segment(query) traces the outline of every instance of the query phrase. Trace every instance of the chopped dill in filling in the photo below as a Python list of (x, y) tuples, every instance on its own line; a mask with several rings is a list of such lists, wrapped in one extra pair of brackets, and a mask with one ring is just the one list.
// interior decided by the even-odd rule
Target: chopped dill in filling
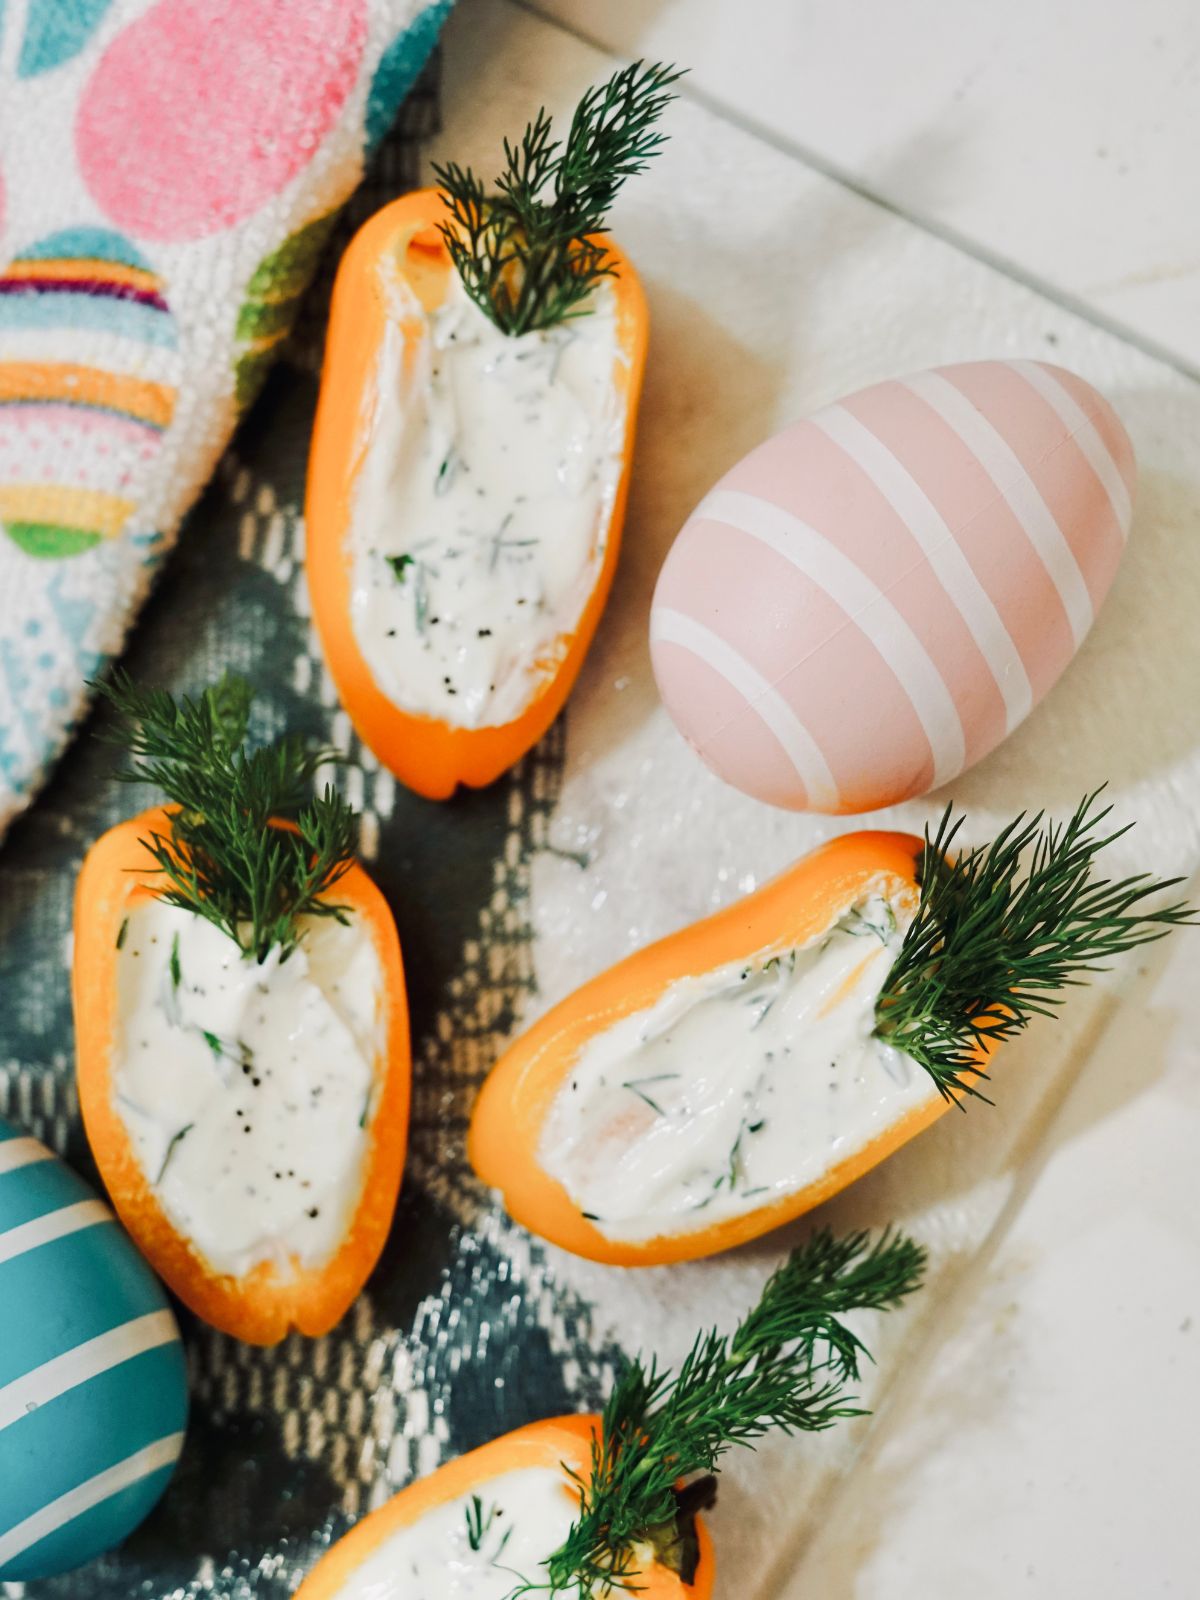
[(613, 1024), (583, 1048), (556, 1096), (539, 1142), (539, 1159), (601, 1231), (614, 1240), (640, 1240), (704, 1227), (797, 1190), (865, 1143), (904, 1107), (926, 1103), (936, 1092), (926, 1075), (874, 1035), (874, 1005), (915, 908), (915, 894), (894, 900), (878, 892), (861, 897), (831, 928), (802, 946), (774, 951), (671, 984), (656, 1005)]
[(1069, 989), (1122, 953), (1196, 919), (1188, 905), (1158, 903), (1172, 884), (1143, 873), (1112, 882), (1096, 872), (1097, 856), (1120, 835), (1104, 831), (1109, 812), (1089, 796), (1064, 825), (1019, 817), (992, 843), (951, 856), (960, 825), (948, 811), (920, 854), (916, 888), (863, 893), (826, 932), (796, 948), (775, 949), (670, 983), (655, 1004), (592, 1035), (571, 1065), (542, 1124), (538, 1159), (598, 1230), (612, 1240), (636, 1242), (693, 1232), (802, 1192), (917, 1109), (980, 1093), (985, 1048), (1017, 1035), (1035, 1016), (1054, 1015)]
[[(343, 1241), (362, 1191), (371, 1112), (386, 1015), (383, 968), (368, 926), (330, 893), (351, 866), (357, 834), (356, 817), (331, 787), (313, 795), (315, 773), (335, 755), (291, 736), (254, 748), (247, 739), (253, 698), (244, 680), (227, 678), (194, 699), (138, 689), (123, 673), (102, 688), (119, 713), (114, 739), (133, 754), (131, 778), (156, 783), (173, 805), (141, 842), (147, 853), (143, 879), (157, 892), (131, 895), (116, 938), (116, 1012), (111, 1069), (113, 1105), (128, 1131), (132, 1151), (169, 1219), (214, 1271), (239, 1276), (266, 1261), (283, 1273), (324, 1264)], [(291, 813), (293, 828), (274, 825)]]

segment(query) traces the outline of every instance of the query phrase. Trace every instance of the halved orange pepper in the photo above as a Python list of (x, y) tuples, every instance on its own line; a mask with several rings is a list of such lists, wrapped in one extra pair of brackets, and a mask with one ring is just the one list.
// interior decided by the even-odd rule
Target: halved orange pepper
[[(586, 1478), (590, 1468), (591, 1443), (601, 1422), (598, 1416), (566, 1416), (534, 1423), (503, 1436), (448, 1463), (402, 1491), (361, 1521), (323, 1556), (298, 1589), (294, 1600), (338, 1600), (356, 1571), (386, 1539), (448, 1502), (479, 1491), (497, 1476), (524, 1469), (564, 1466)], [(636, 1594), (646, 1600), (711, 1600), (716, 1566), (711, 1539), (700, 1517), (695, 1522), (700, 1555), (694, 1581), (690, 1586), (668, 1569), (656, 1564), (636, 1576)], [(564, 1490), (577, 1499), (578, 1492), (563, 1471)]]
[(354, 864), (338, 882), (335, 895), (369, 934), (384, 973), (385, 1045), (374, 1067), (380, 1088), (370, 1133), (362, 1191), (350, 1227), (333, 1257), (320, 1268), (294, 1268), (284, 1276), (273, 1263), (262, 1262), (241, 1277), (218, 1273), (173, 1225), (136, 1157), (127, 1127), (113, 1103), (113, 1055), (118, 1003), (118, 935), (133, 903), (156, 894), (156, 872), (141, 840), (153, 831), (166, 832), (169, 812), (158, 807), (111, 828), (88, 850), (77, 882), (74, 919), (73, 990), (79, 1099), (87, 1136), (101, 1176), (119, 1216), (145, 1257), (178, 1297), (206, 1322), (249, 1343), (272, 1345), (293, 1329), (314, 1337), (334, 1326), (357, 1296), (382, 1251), (391, 1224), (405, 1157), (410, 1091), (410, 1054), (407, 1004), (398, 934), (385, 898), (361, 866)]
[[(335, 283), (323, 373), (309, 460), (306, 503), (306, 563), (313, 615), (325, 657), (342, 704), (361, 738), (405, 785), (430, 799), (448, 798), (458, 786), (485, 787), (509, 768), (539, 740), (561, 710), (576, 679), (606, 603), (617, 565), (648, 334), (648, 315), (643, 290), (629, 261), (607, 235), (598, 237), (617, 273), (613, 279), (619, 356), (613, 367), (613, 388), (624, 411), (622, 468), (607, 525), (594, 532), (605, 553), (575, 632), (560, 639), (542, 681), (519, 716), (501, 725), (465, 728), (403, 710), (380, 688), (359, 646), (352, 621), (350, 532), (356, 483), (366, 450), (385, 332), (395, 310), (389, 302), (388, 279), (404, 281), (428, 313), (441, 303), (454, 268), (436, 225), (449, 217), (438, 189), (425, 189), (406, 195), (382, 209), (358, 232), (344, 255)], [(423, 313), (404, 324), (406, 365), (412, 361), (427, 324)]]
[(501, 1190), (508, 1212), (528, 1229), (580, 1256), (619, 1266), (655, 1265), (708, 1256), (753, 1239), (796, 1218), (840, 1191), (936, 1120), (951, 1104), (940, 1096), (909, 1111), (858, 1150), (831, 1164), (814, 1183), (743, 1214), (641, 1242), (613, 1241), (593, 1225), (561, 1184), (539, 1164), (541, 1129), (562, 1084), (588, 1042), (630, 1014), (653, 1007), (670, 985), (740, 960), (760, 958), (795, 947), (820, 934), (870, 889), (888, 895), (914, 891), (922, 839), (898, 833), (860, 832), (831, 841), (746, 898), (634, 954), (596, 977), (552, 1009), (505, 1052), (484, 1084), (471, 1117), (468, 1157), (482, 1181)]

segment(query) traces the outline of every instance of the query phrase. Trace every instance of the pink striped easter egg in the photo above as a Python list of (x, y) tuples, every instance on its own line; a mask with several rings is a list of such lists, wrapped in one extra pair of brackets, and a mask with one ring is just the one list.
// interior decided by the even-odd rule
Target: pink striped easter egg
[(651, 612), (651, 654), (662, 700), (684, 737), (718, 776), (748, 794), (780, 807), (836, 813), (874, 810), (941, 786), (994, 748), (1050, 689), (1078, 649), (1110, 587), (1129, 531), (1136, 468), (1130, 438), (1106, 400), (1080, 377), (1045, 363), (1018, 360), (963, 363), (873, 385), (787, 428), (742, 459), (707, 495), (676, 538), (660, 575)]

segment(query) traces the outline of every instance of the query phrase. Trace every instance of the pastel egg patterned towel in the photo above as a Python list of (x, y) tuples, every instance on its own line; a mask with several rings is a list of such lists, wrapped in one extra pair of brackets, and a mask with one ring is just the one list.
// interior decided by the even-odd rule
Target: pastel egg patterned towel
[(448, 0), (168, 0), (31, 0), (0, 8), (0, 450), (0, 827), (26, 802), (86, 706), (86, 682), (116, 653), (152, 575), (289, 329), (297, 304), (335, 219), (435, 42)]
[(186, 1369), (179, 1331), (162, 1288), (105, 1205), (83, 1181), (41, 1144), (0, 1120), (0, 1382), (0, 1580), (18, 1581), (64, 1572), (115, 1546), (142, 1521), (163, 1493), (182, 1449), (187, 1411)]

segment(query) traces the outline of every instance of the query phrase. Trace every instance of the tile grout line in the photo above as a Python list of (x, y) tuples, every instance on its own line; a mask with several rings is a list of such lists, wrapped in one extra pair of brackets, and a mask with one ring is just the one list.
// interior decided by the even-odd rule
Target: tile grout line
[[(1028, 290), (1048, 302), (1158, 362), (1191, 382), (1200, 384), (1200, 367), (1008, 258), (991, 251), (968, 236), (932, 218), (909, 211), (812, 148), (783, 135), (685, 80), (678, 90), (679, 97), (703, 109), (720, 120), (813, 171), (869, 203)], [(626, 59), (597, 36), (576, 28), (538, 7), (536, 0), (507, 0), (509, 6), (608, 56)]]

